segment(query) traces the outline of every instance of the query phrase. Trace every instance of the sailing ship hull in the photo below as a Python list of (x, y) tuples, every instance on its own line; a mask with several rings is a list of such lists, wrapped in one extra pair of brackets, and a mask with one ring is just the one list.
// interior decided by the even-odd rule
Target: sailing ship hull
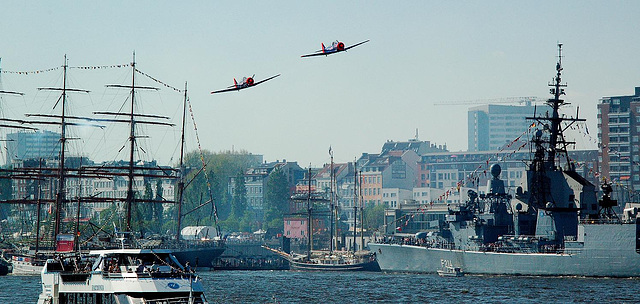
[(215, 259), (219, 257), (225, 251), (225, 247), (217, 246), (216, 247), (194, 248), (183, 248), (171, 249), (173, 254), (178, 260), (181, 264), (185, 265), (188, 261), (190, 265), (198, 267), (213, 267)]
[(574, 242), (567, 242), (564, 251), (560, 253), (495, 252), (431, 248), (421, 246), (393, 244), (370, 243), (369, 247), (377, 254), (377, 259), (382, 271), (399, 272), (436, 273), (441, 267), (441, 261), (446, 260), (451, 262), (453, 266), (458, 267), (467, 274), (514, 275), (563, 276), (629, 277), (640, 277), (640, 256), (638, 252), (640, 244), (636, 245), (636, 236), (640, 231), (640, 224), (580, 224), (581, 238)]
[(308, 271), (374, 271), (381, 271), (376, 260), (371, 261), (351, 264), (331, 264), (309, 263), (293, 261), (289, 262), (291, 270)]

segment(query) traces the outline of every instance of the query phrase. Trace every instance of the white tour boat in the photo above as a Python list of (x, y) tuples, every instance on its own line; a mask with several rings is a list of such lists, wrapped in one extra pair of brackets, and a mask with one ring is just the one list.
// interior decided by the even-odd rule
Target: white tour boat
[(184, 303), (207, 304), (202, 283), (198, 276), (191, 271), (189, 265), (182, 266), (172, 254), (170, 250), (136, 249), (93, 250), (86, 256), (75, 255), (64, 258), (48, 259), (42, 269), (42, 292), (39, 297), (38, 304), (164, 304)]

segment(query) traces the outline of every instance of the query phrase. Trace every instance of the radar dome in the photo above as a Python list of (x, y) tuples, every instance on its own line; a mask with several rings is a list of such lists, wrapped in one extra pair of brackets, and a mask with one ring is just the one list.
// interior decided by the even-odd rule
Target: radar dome
[(499, 176), (501, 172), (501, 168), (499, 164), (493, 164), (490, 169), (490, 171), (493, 177), (497, 179)]

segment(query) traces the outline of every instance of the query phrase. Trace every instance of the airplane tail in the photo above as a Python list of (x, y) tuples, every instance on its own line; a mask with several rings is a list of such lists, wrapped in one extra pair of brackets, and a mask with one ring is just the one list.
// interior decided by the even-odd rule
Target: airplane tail
[(325, 52), (325, 48), (324, 43), (321, 43), (322, 49), (323, 54)]
[(234, 86), (237, 87), (237, 82), (235, 78), (234, 79)]

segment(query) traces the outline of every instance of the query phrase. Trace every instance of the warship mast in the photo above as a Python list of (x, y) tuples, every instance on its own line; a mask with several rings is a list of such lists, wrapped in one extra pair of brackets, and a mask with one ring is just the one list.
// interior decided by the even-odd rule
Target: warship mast
[[(536, 186), (530, 188), (532, 195), (532, 206), (535, 210), (550, 207), (555, 207), (556, 203), (553, 199), (550, 189), (551, 185), (550, 172), (558, 172), (562, 170), (556, 162), (560, 154), (563, 156), (567, 164), (566, 171), (575, 171), (569, 160), (567, 146), (576, 144), (575, 142), (567, 141), (564, 136), (564, 131), (576, 122), (582, 122), (587, 120), (578, 118), (577, 113), (575, 118), (562, 117), (559, 113), (559, 109), (564, 106), (570, 104), (561, 99), (563, 94), (564, 96), (566, 84), (562, 83), (562, 44), (558, 42), (558, 61), (556, 65), (556, 75), (550, 84), (550, 93), (554, 96), (545, 102), (553, 110), (549, 115), (548, 111), (545, 116), (535, 115), (526, 119), (535, 121), (535, 124), (543, 126), (544, 131), (548, 132), (548, 139), (543, 138), (543, 131), (540, 129), (537, 130), (532, 141), (534, 144), (534, 156), (529, 169), (533, 173), (532, 179)], [(546, 206), (550, 201), (553, 206)]]

